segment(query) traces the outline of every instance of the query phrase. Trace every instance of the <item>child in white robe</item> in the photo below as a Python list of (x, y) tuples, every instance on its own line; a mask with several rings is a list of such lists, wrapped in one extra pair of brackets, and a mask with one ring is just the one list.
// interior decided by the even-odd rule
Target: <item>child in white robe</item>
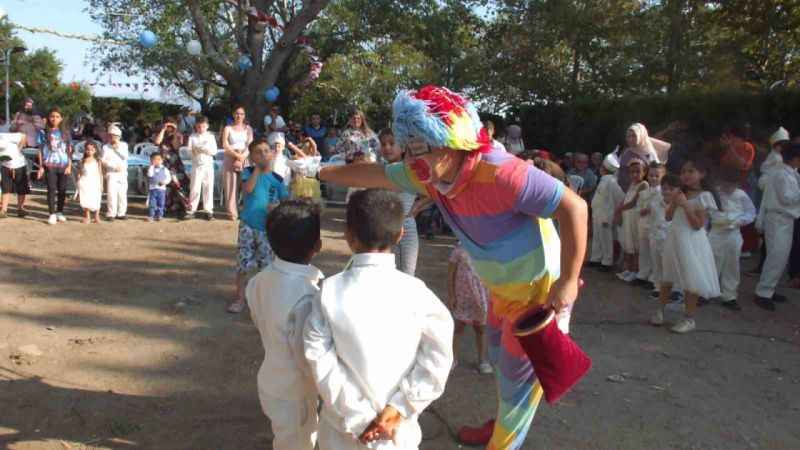
[(416, 450), (422, 440), (418, 417), (425, 408), (443, 393), (452, 362), (453, 320), (447, 308), (423, 282), (396, 269), (392, 248), (400, 239), (404, 220), (403, 207), (397, 195), (384, 190), (369, 189), (353, 193), (348, 204), (346, 238), (354, 254), (344, 271), (325, 280), (319, 296), (315, 300), (304, 333), (305, 349), (319, 393), (324, 402), (319, 425), (319, 450), (380, 449)]
[(612, 270), (614, 259), (614, 211), (622, 202), (625, 195), (618, 183), (616, 173), (619, 168), (619, 161), (614, 153), (609, 153), (605, 158), (600, 168), (601, 178), (591, 202), (592, 212), (592, 246), (590, 260), (590, 264), (598, 266), (600, 270), (608, 272)]
[(774, 302), (786, 302), (785, 297), (774, 292), (786, 268), (791, 250), (794, 228), (794, 220), (800, 217), (800, 176), (797, 171), (800, 166), (800, 144), (793, 144), (783, 151), (784, 163), (769, 175), (761, 206), (763, 213), (762, 225), (765, 237), (767, 249), (767, 255), (761, 275), (755, 291), (755, 302), (758, 306), (771, 311), (775, 309)]
[(755, 206), (746, 193), (736, 187), (736, 183), (725, 181), (720, 184), (718, 191), (722, 208), (718, 211), (713, 211), (711, 215), (711, 229), (709, 236), (719, 277), (722, 306), (732, 310), (737, 311), (741, 309), (737, 302), (738, 292), (738, 287), (740, 280), (740, 262), (743, 239), (740, 228), (754, 222), (756, 215)]
[(666, 173), (666, 169), (665, 165), (654, 161), (649, 164), (647, 179), (649, 187), (641, 193), (640, 192), (637, 206), (640, 212), (638, 224), (639, 254), (638, 252), (638, 266), (639, 270), (634, 281), (635, 284), (642, 285), (647, 285), (653, 282), (653, 254), (650, 244), (650, 228), (652, 224), (649, 207), (652, 200), (660, 194), (661, 184), (661, 180)]
[(318, 292), (318, 283), (323, 277), (323, 273), (309, 262), (321, 248), (320, 231), (320, 207), (305, 199), (283, 201), (269, 213), (266, 226), (269, 243), (275, 255), (274, 261), (251, 279), (246, 288), (246, 297), (252, 319), (259, 331), (265, 351), (265, 356), (257, 375), (258, 395), (263, 411), (270, 420), (273, 433), (272, 448), (276, 450), (313, 450), (315, 446), (318, 421), (317, 413), (318, 397), (303, 351), (302, 331), (311, 308), (311, 302)]
[(186, 220), (194, 218), (202, 198), (204, 212), (207, 220), (213, 220), (214, 172), (215, 168), (214, 162), (218, 149), (215, 136), (208, 131), (209, 126), (208, 119), (200, 115), (196, 120), (194, 133), (189, 137), (188, 144), (192, 157), (192, 169), (190, 187), (190, 201), (191, 209), (184, 218)]

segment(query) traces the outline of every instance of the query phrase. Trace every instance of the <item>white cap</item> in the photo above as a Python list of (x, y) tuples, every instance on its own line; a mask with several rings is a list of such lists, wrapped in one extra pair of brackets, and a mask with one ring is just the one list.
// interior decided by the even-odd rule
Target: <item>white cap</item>
[(108, 131), (109, 135), (120, 137), (122, 136), (122, 132), (120, 128), (115, 124), (111, 124), (113, 125), (109, 126)]
[(769, 139), (769, 143), (771, 146), (778, 142), (783, 141), (790, 141), (790, 136), (788, 130), (782, 127), (780, 127), (776, 132), (771, 135)]
[(268, 135), (267, 140), (267, 141), (270, 146), (275, 144), (280, 143), (285, 145), (285, 141), (284, 134), (281, 132), (273, 132)]
[(603, 161), (603, 167), (610, 172), (614, 173), (619, 169), (620, 165), (619, 159), (616, 154), (612, 152), (611, 154), (606, 155)]

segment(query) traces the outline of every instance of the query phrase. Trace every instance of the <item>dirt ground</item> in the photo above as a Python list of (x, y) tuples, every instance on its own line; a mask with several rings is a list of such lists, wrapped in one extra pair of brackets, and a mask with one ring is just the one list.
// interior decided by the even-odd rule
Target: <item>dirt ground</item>
[[(67, 223), (48, 227), (42, 202), (35, 202), (29, 219), (8, 218), (0, 222), (0, 447), (14, 450), (45, 449), (270, 449), (270, 429), (256, 399), (255, 376), (264, 351), (248, 314), (233, 316), (224, 312), (224, 302), (231, 297), (236, 228), (232, 221), (146, 223), (142, 204), (133, 204), (131, 221), (82, 226), (74, 214)], [(595, 361), (591, 373), (557, 405), (541, 405), (524, 449), (799, 449), (800, 439), (800, 295), (784, 289), (791, 301), (772, 314), (758, 309), (749, 301), (755, 279), (743, 276), (742, 313), (733, 313), (712, 304), (700, 309), (697, 332), (682, 337), (645, 324), (655, 304), (643, 290), (623, 285), (608, 274), (585, 270), (586, 283), (573, 320), (573, 335)], [(449, 431), (466, 423), (478, 424), (492, 415), (495, 402), (493, 377), (477, 375), (472, 337), (466, 335), (462, 364), (452, 375), (445, 395), (423, 416), (424, 450), (459, 449)], [(341, 209), (329, 208), (324, 221), (324, 249), (315, 262), (328, 275), (340, 271), (348, 257)], [(453, 239), (441, 238), (423, 242), (417, 274), (440, 294), (445, 294), (446, 263)], [(748, 270), (756, 261), (743, 260)]]

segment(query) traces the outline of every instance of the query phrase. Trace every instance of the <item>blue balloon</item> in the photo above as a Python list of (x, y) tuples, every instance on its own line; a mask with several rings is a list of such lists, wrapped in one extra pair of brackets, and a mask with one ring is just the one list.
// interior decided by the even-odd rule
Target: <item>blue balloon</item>
[(153, 32), (149, 30), (145, 30), (139, 34), (138, 40), (141, 46), (148, 49), (155, 46), (158, 40), (157, 36)]
[(264, 96), (265, 100), (269, 102), (274, 102), (278, 99), (279, 95), (279, 90), (275, 87), (274, 86), (270, 88), (266, 90), (265, 89)]
[(238, 66), (240, 70), (241, 71), (245, 71), (251, 68), (252, 68), (253, 64), (252, 61), (249, 56), (245, 55), (242, 55), (238, 60)]

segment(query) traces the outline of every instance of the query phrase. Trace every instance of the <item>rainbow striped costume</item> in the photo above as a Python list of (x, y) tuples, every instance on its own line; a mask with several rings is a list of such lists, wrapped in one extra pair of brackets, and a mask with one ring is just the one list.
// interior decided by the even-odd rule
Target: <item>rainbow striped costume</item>
[(560, 264), (560, 242), (550, 217), (558, 206), (565, 188), (561, 182), (508, 153), (498, 145), (492, 145), (486, 153), (469, 152), (455, 182), (443, 190), (441, 186), (420, 183), (411, 169), (403, 162), (386, 166), (386, 176), (401, 190), (420, 193), (433, 199), (473, 260), (476, 271), (491, 293), (488, 327), (489, 356), (495, 369), (499, 394), (498, 416), (488, 449), (517, 449), (521, 447), (536, 411), (542, 394), (531, 364), (511, 330), (513, 319), (521, 312), (546, 301), (550, 287), (559, 276)]

